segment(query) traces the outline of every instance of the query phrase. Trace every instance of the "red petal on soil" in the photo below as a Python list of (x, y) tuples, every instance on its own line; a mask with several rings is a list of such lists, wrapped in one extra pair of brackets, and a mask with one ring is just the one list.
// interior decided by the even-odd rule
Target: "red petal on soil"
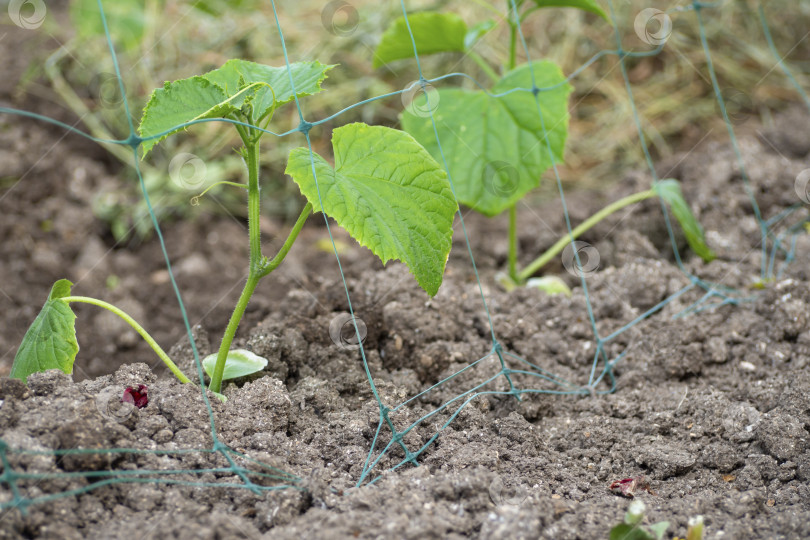
[(644, 475), (640, 475), (632, 478), (627, 478), (611, 483), (609, 489), (613, 490), (617, 488), (620, 489), (622, 495), (630, 498), (634, 498), (636, 489), (644, 490), (655, 496), (657, 494), (652, 490), (649, 482)]
[(639, 480), (643, 479), (643, 475), (639, 477), (631, 478), (627, 478), (617, 481), (613, 482), (609, 487), (609, 489), (613, 490), (617, 488), (621, 489), (621, 495), (628, 497), (633, 498), (637, 484)]
[(124, 391), (121, 402), (131, 403), (138, 408), (142, 408), (148, 405), (147, 385), (139, 384), (137, 389), (128, 386)]

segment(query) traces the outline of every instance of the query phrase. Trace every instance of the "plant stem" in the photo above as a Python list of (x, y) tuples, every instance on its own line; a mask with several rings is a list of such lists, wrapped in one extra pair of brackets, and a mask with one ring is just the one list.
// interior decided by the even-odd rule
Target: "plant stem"
[(214, 373), (211, 377), (211, 381), (209, 385), (209, 389), (217, 393), (221, 393), (221, 384), (228, 353), (236, 333), (249, 301), (257, 286), (260, 278), (251, 267), (247, 280), (224, 333), (218, 355)]
[[(510, 30), (510, 51), (509, 55), (508, 72), (514, 69), (516, 65), (516, 56), (517, 34), (517, 30), (519, 22), (513, 21), (509, 17), (508, 19)], [(511, 12), (511, 6), (510, 9)]]
[(508, 269), (509, 277), (518, 282), (517, 261), (517, 254), (518, 246), (516, 228), (516, 203), (509, 207), (509, 223), (508, 256)]
[(262, 262), (260, 228), (260, 193), (258, 180), (259, 164), (259, 142), (250, 138), (250, 133), (241, 133), (245, 147), (245, 159), (248, 169), (248, 222), (250, 251), (248, 277), (244, 287), (224, 333), (218, 353), (214, 372), (211, 376), (209, 389), (217, 393), (221, 393), (222, 380), (228, 353), (249, 301), (259, 282)]
[(497, 74), (481, 56), (474, 51), (470, 50), (466, 53), (481, 69), (493, 82), (497, 82), (499, 80), (499, 76)]
[(250, 139), (248, 132), (243, 139), (246, 151), (245, 157), (248, 168), (248, 220), (250, 251), (250, 259), (247, 280), (227, 326), (218, 352), (214, 372), (211, 377), (209, 389), (217, 393), (221, 393), (222, 378), (228, 353), (248, 304), (260, 280), (278, 267), (286, 256), (296, 239), (312, 210), (312, 205), (307, 202), (284, 244), (274, 258), (268, 261), (261, 253), (260, 222), (260, 193), (258, 180), (259, 164), (259, 139)]
[(113, 305), (95, 298), (80, 296), (69, 296), (59, 299), (68, 303), (74, 302), (91, 304), (108, 310), (120, 317), (132, 327), (146, 342), (156, 353), (169, 369), (178, 379), (182, 383), (189, 383), (190, 381), (144, 328), (125, 312)]
[(656, 197), (658, 193), (653, 189), (646, 191), (635, 193), (612, 203), (590, 217), (584, 221), (578, 226), (572, 230), (570, 235), (566, 234), (534, 261), (530, 264), (517, 275), (519, 283), (525, 281), (557, 255), (572, 241), (591, 228), (600, 221), (615, 212), (629, 205), (648, 199)]

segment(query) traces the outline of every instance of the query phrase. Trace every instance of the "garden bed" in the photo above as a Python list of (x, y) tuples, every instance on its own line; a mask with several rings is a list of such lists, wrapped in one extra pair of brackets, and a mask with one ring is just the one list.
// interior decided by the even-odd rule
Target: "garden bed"
[[(606, 345), (610, 358), (627, 351), (614, 370), (618, 383), (615, 393), (592, 396), (525, 395), (520, 403), (511, 396), (483, 395), (472, 400), (419, 458), (420, 465), (389, 470), (404, 458), (395, 449), (381, 459), (363, 487), (355, 489), (381, 417), (357, 351), (334, 344), (329, 323), (349, 310), (332, 252), (320, 249), (326, 229), (311, 223), (279, 272), (265, 281), (252, 302), (236, 343), (271, 360), (262, 376), (224, 390), (228, 402), (211, 401), (220, 440), (232, 449), (301, 478), (298, 487), (257, 495), (240, 488), (116, 483), (0, 515), (0, 537), (93, 538), (215, 538), (388, 537), (413, 538), (603, 538), (623, 516), (629, 501), (607, 488), (614, 481), (645, 474), (654, 493), (636, 493), (647, 504), (649, 521), (670, 521), (669, 533), (684, 537), (688, 518), (703, 514), (709, 538), (798, 538), (810, 536), (810, 434), (810, 357), (808, 237), (799, 235), (795, 259), (777, 280), (752, 289), (760, 270), (759, 232), (731, 146), (707, 141), (700, 148), (657, 165), (660, 176), (678, 178), (718, 257), (706, 265), (680, 241), (686, 267), (701, 278), (743, 291), (751, 300), (673, 319), (704, 294), (696, 287)], [(144, 323), (161, 343), (179, 342), (170, 354), (189, 373), (195, 372), (157, 243), (116, 248), (87, 210), (94, 191), (116, 174), (91, 145), (33, 122), (3, 117), (4, 174), (24, 178), (2, 191), (0, 275), (4, 292), (3, 367), (7, 371), (17, 345), (54, 279), (72, 277), (76, 292), (108, 289), (107, 296)], [(0, 438), (13, 449), (54, 450), (75, 448), (200, 449), (212, 445), (208, 415), (199, 389), (150, 370), (158, 365), (153, 353), (108, 314), (77, 309), (82, 348), (76, 363), (77, 382), (54, 372), (30, 376), (28, 388), (7, 379), (0, 386)], [(353, 309), (366, 325), (365, 356), (384, 404), (394, 406), (491, 351), (492, 339), (464, 241), (458, 226), (443, 286), (431, 300), (399, 263), (382, 266), (338, 231)], [(502, 293), (493, 277), (506, 263), (505, 220), (468, 216), (466, 224), (497, 337), (503, 348), (569, 380), (585, 385), (593, 354), (593, 342), (579, 280), (554, 267), (574, 288), (571, 298), (524, 289)], [(675, 264), (657, 200), (605, 221), (582, 237), (598, 249), (601, 267), (587, 282), (600, 335), (609, 334), (690, 283)], [(172, 225), (164, 232), (202, 354), (216, 350), (206, 334), (220, 335), (239, 290), (247, 248), (242, 225), (226, 216)], [(740, 143), (755, 194), (766, 219), (799, 202), (793, 183), (810, 155), (808, 112), (794, 108), (770, 126), (742, 125)], [(33, 455), (8, 453), (9, 464), (16, 472), (39, 473), (120, 470), (188, 470), (174, 480), (234, 484), (233, 474), (191, 471), (228, 466), (221, 453)], [(491, 356), (446, 384), (397, 411), (392, 420), (399, 430), (498, 371), (497, 357)], [(552, 196), (519, 209), (527, 217), (519, 239), (527, 261), (565, 232), (559, 202)], [(128, 384), (148, 386), (149, 405), (115, 416), (106, 407)], [(24, 482), (21, 495), (31, 498), (89, 486), (87, 477)], [(580, 221), (608, 202), (604, 195), (576, 191), (567, 198), (574, 223)], [(403, 440), (411, 448), (426, 443), (448, 417), (439, 415), (409, 432)], [(649, 175), (633, 172), (610, 190), (611, 201), (650, 185)], [(267, 222), (263, 230), (268, 244), (284, 236), (285, 225)], [(54, 149), (32, 156), (25, 147)], [(502, 376), (490, 388), (506, 390)], [(0, 496), (12, 496), (4, 484)]]

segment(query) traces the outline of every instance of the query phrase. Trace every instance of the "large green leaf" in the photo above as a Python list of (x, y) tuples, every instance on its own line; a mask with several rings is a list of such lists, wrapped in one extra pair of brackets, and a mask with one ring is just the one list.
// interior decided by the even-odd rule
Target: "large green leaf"
[(706, 262), (713, 260), (716, 256), (706, 243), (703, 228), (694, 216), (684, 198), (679, 183), (673, 179), (667, 179), (655, 183), (653, 187), (659, 195), (669, 207), (683, 230), (690, 248)]
[[(117, 48), (130, 52), (138, 48), (142, 40), (147, 22), (145, 0), (117, 0), (113, 2), (107, 1), (103, 2), (104, 13), (111, 36)], [(83, 39), (99, 38), (104, 39), (105, 34), (97, 0), (73, 0), (70, 4), (70, 14), (71, 22), (78, 36)]]
[[(408, 15), (407, 24), (404, 16), (395, 20), (384, 33), (374, 55), (373, 67), (376, 68), (395, 60), (414, 57), (414, 41), (419, 55), (424, 55), (442, 52), (463, 52), (465, 48), (465, 37), (467, 33), (467, 27), (465, 23), (458, 15), (451, 13), (421, 12)], [(409, 24), (411, 32), (407, 30)]]
[[(517, 88), (528, 89), (532, 88), (532, 70), (538, 88), (557, 86), (553, 89), (539, 92), (536, 99), (530, 91), (514, 91), (501, 97), (492, 97), (483, 92), (457, 89), (439, 89), (437, 94), (429, 96), (430, 107), (437, 107), (433, 115), (458, 201), (488, 216), (497, 215), (539, 185), (540, 175), (552, 165), (549, 147), (556, 163), (562, 163), (569, 118), (567, 104), (571, 88), (558, 66), (548, 60), (523, 65), (504, 76), (491, 91), (495, 95)], [(430, 116), (419, 113), (426, 109), (424, 95), (415, 100), (416, 106), (402, 113), (401, 120), (403, 128), (415, 137), (438, 160), (442, 160)], [(543, 125), (548, 136), (548, 144), (543, 136)]]
[(13, 362), (10, 377), (25, 380), (30, 374), (51, 369), (59, 369), (68, 374), (72, 373), (74, 360), (79, 350), (75, 329), (75, 316), (68, 303), (60, 299), (70, 296), (72, 283), (63, 278), (54, 284), (47, 300), (40, 312), (24, 336)]
[(452, 225), (457, 206), (445, 172), (424, 149), (408, 134), (391, 128), (354, 123), (333, 130), (332, 141), (335, 158), (334, 170), (319, 154), (312, 155), (323, 205), (322, 210), (308, 148), (297, 148), (291, 151), (286, 170), (316, 211), (323, 211), (349, 232), (360, 244), (367, 247), (385, 263), (397, 258), (407, 265), (422, 288), (432, 296), (438, 291), (451, 246)]
[[(259, 372), (266, 367), (268, 360), (245, 349), (236, 349), (228, 352), (223, 373), (222, 380), (228, 380), (246, 376)], [(216, 353), (207, 356), (202, 360), (202, 364), (205, 371), (210, 377), (214, 372), (218, 354)]]
[(572, 7), (593, 13), (609, 21), (609, 18), (607, 14), (599, 5), (595, 0), (533, 0), (536, 5), (541, 8), (548, 7)]
[[(252, 117), (248, 119), (255, 124), (278, 107), (294, 99), (289, 74), (286, 67), (272, 67), (241, 60), (230, 60), (221, 67), (203, 75), (165, 83), (164, 87), (154, 91), (145, 109), (139, 128), (140, 137), (146, 138), (161, 135), (142, 143), (144, 157), (158, 143), (170, 135), (182, 129), (182, 125), (195, 120), (210, 118), (224, 118), (240, 109), (248, 100), (252, 106)], [(333, 67), (314, 62), (292, 63), (290, 67), (295, 83), (295, 93), (300, 97), (311, 95), (320, 91), (320, 84), (326, 77), (326, 72)]]

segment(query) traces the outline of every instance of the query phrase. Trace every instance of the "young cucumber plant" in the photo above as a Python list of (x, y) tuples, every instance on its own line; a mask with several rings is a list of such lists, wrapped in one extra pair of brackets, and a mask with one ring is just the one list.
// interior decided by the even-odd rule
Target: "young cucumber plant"
[[(518, 26), (534, 11), (547, 7), (576, 7), (608, 20), (607, 16), (594, 0), (515, 0), (505, 0), (510, 34), (509, 56), (500, 67), (501, 76), (479, 56), (473, 48), (477, 40), (495, 25), (492, 21), (485, 21), (469, 28), (458, 15), (451, 13), (420, 12), (395, 20), (384, 34), (376, 50), (374, 66), (378, 67), (399, 60), (414, 57), (414, 44), (419, 56), (443, 52), (461, 52), (474, 61), (492, 81), (489, 91), (449, 88), (427, 91), (426, 81), (419, 81), (425, 91), (400, 116), (403, 129), (412, 135), (440, 162), (446, 163), (459, 202), (489, 217), (509, 211), (508, 262), (507, 288), (522, 284), (572, 242), (568, 234), (523, 269), (518, 268), (516, 203), (539, 185), (541, 175), (555, 163), (562, 163), (569, 122), (568, 101), (572, 89), (558, 65), (546, 60), (517, 65)], [(649, 190), (633, 194), (607, 206), (572, 231), (574, 239), (612, 213), (641, 200), (659, 197), (671, 208), (694, 252), (707, 261), (715, 256), (705, 243), (703, 230), (690, 211), (675, 180), (668, 179), (657, 183)], [(504, 17), (494, 6), (486, 5), (488, 9)]]
[[(152, 93), (139, 127), (144, 157), (161, 141), (196, 122), (216, 120), (230, 122), (243, 141), (239, 151), (246, 163), (247, 181), (236, 185), (247, 190), (249, 258), (247, 279), (225, 331), (217, 354), (207, 357), (202, 363), (210, 377), (209, 389), (219, 394), (223, 381), (261, 370), (267, 361), (247, 351), (230, 349), (249, 301), (261, 279), (273, 272), (287, 255), (308, 217), (314, 212), (324, 212), (385, 263), (396, 258), (407, 265), (420, 286), (432, 297), (439, 289), (451, 246), (452, 224), (458, 208), (445, 171), (413, 137), (397, 129), (354, 123), (333, 130), (334, 166), (305, 146), (291, 150), (286, 169), (307, 201), (280, 250), (271, 259), (263, 254), (259, 225), (260, 209), (259, 155), (261, 141), (277, 107), (319, 92), (328, 71), (334, 67), (315, 62), (295, 63), (288, 67), (272, 67), (242, 60), (230, 60), (221, 67), (202, 75), (172, 82)], [(78, 349), (74, 326), (75, 316), (69, 304), (83, 301), (109, 310), (126, 320), (147, 342), (182, 383), (190, 381), (141, 326), (121, 310), (98, 299), (70, 295), (71, 282), (62, 279), (54, 285), (47, 302), (25, 336), (14, 361), (11, 376), (24, 379), (33, 372), (56, 368), (70, 374)], [(311, 125), (305, 123), (300, 131), (307, 133)]]

